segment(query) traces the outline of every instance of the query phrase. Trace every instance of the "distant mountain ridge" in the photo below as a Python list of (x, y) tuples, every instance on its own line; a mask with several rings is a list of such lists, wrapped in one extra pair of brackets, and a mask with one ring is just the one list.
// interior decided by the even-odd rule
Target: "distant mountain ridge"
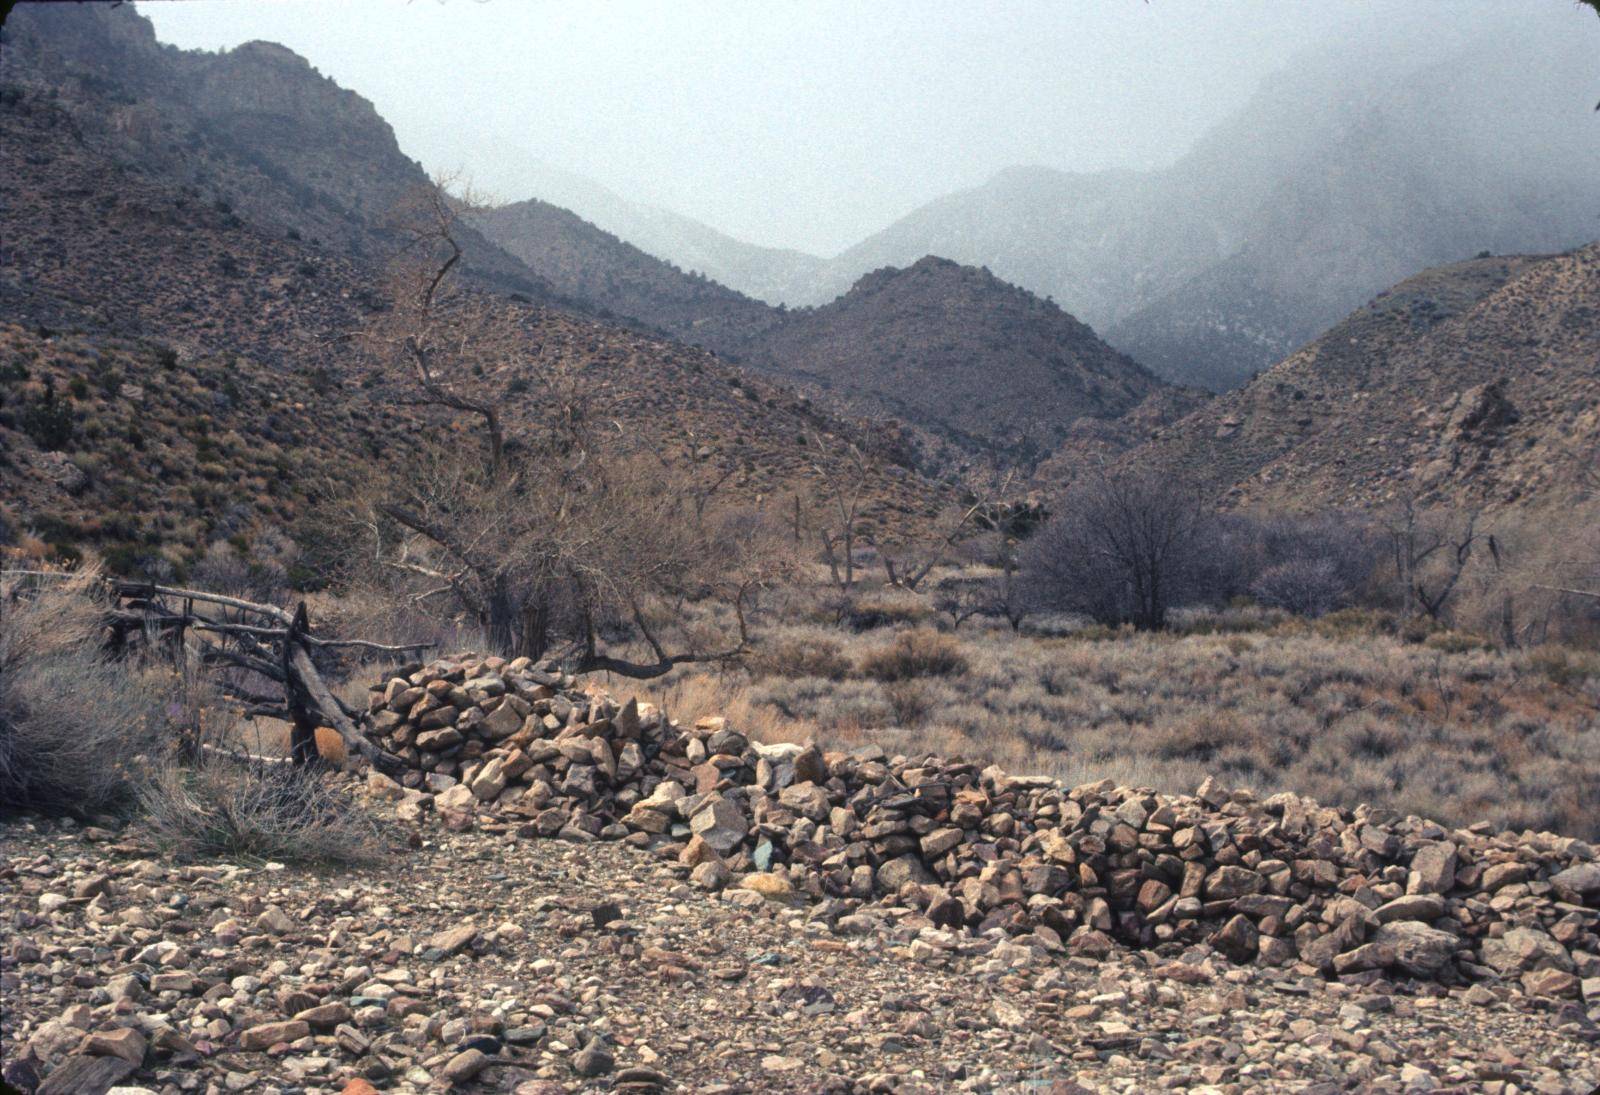
[(630, 243), (647, 254), (693, 273), (697, 273), (745, 295), (773, 306), (783, 303), (793, 288), (817, 276), (826, 262), (823, 258), (792, 249), (765, 247), (737, 239), (700, 221), (668, 209), (629, 200), (589, 178), (529, 159), (521, 169), (526, 178), (518, 192), (571, 211), (600, 229)]
[[(933, 201), (823, 264), (801, 268), (780, 294), (790, 305), (824, 305), (870, 270), (910, 265), (928, 253), (987, 268), (998, 277), (1055, 301), (1154, 372), (1175, 382), (1226, 391), (1291, 352), (1384, 287), (1420, 269), (1478, 254), (1553, 251), (1580, 244), (1600, 233), (1600, 124), (1593, 112), (1593, 71), (1600, 26), (1568, 34), (1565, 24), (1506, 8), (1485, 27), (1455, 26), (1419, 11), (1427, 34), (1393, 34), (1376, 43), (1301, 56), (1172, 166), (1159, 171), (1075, 174), (1037, 166), (1006, 169), (982, 186)], [(1528, 70), (1546, 77), (1531, 84), (1520, 78)]]
[(467, 212), (467, 220), (488, 238), (544, 277), (560, 292), (603, 309), (607, 314), (634, 318), (683, 341), (735, 355), (751, 339), (781, 320), (781, 312), (700, 275), (686, 272), (593, 225), (568, 210), (537, 199)]

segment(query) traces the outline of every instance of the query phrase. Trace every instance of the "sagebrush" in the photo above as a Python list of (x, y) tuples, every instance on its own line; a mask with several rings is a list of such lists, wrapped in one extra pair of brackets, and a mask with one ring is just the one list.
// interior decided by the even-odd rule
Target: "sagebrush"
[(110, 657), (101, 646), (101, 627), (106, 606), (97, 595), (97, 575), (89, 572), (41, 581), (31, 576), (0, 581), (0, 807), (93, 813), (128, 805), (140, 760), (160, 750), (170, 738), (159, 673)]

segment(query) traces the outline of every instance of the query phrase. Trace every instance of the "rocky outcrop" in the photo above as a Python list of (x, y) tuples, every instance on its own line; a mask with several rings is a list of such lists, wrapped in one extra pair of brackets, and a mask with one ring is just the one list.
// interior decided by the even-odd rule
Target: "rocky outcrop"
[(371, 784), (415, 820), (431, 809), (451, 828), (508, 823), (520, 836), (626, 841), (672, 860), (705, 890), (737, 885), (758, 900), (817, 901), (839, 933), (867, 930), (893, 906), (914, 907), (940, 926), (981, 935), (997, 930), (1037, 950), (1087, 956), (1106, 955), (1117, 942), (1149, 949), (1204, 942), (1235, 960), (1344, 978), (1411, 977), (1446, 982), (1505, 980), (1531, 994), (1600, 1004), (1600, 865), (1590, 844), (1548, 833), (1497, 833), (1485, 824), (1457, 830), (1364, 807), (1345, 811), (1287, 793), (1264, 799), (1206, 781), (1193, 796), (1175, 796), (1103, 782), (1074, 787), (947, 758), (819, 751), (814, 745), (755, 743), (717, 717), (681, 727), (647, 705), (616, 703), (545, 664), (461, 655), (410, 669), (373, 690), (370, 720), (377, 739), (412, 765), (401, 786), (374, 774)]

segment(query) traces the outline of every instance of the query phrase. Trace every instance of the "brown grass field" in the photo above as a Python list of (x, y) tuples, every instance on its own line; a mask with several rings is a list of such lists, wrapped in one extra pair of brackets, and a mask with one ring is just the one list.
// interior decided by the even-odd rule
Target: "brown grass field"
[(1311, 622), (1244, 614), (1237, 618), (1189, 617), (1178, 633), (1118, 634), (1092, 629), (1051, 638), (971, 624), (954, 633), (936, 631), (907, 601), (899, 627), (852, 634), (826, 623), (794, 623), (768, 628), (757, 656), (741, 669), (685, 672), (632, 690), (662, 703), (677, 718), (719, 713), (758, 736), (781, 741), (812, 737), (832, 747), (880, 746), (888, 752), (957, 754), (1082, 783), (1103, 778), (1170, 791), (1191, 790), (1207, 775), (1266, 793), (1289, 789), (1347, 807), (1366, 802), (1462, 825), (1485, 820), (1504, 827), (1549, 829), (1593, 839), (1600, 828), (1600, 654), (1556, 645), (1508, 652), (1448, 631), (1417, 640), (1385, 632), (1372, 617), (1354, 612)]

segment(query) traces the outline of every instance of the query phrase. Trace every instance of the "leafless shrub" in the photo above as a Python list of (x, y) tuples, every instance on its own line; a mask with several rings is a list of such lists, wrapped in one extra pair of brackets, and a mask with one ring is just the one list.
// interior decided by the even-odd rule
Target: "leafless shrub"
[(30, 590), (19, 589), (16, 581), (0, 582), (0, 807), (26, 807), (87, 813), (122, 806), (130, 798), (135, 760), (165, 745), (167, 730), (161, 681), (153, 671), (109, 658), (101, 648), (101, 622), (107, 606), (95, 595), (95, 574), (83, 573)]
[(1580, 646), (1600, 647), (1600, 499), (1591, 499), (1556, 511), (1485, 523), (1484, 550), (1475, 553), (1468, 564), (1451, 605), (1450, 620), (1455, 625), (1491, 635), (1504, 647), (1533, 646), (1548, 642), (1564, 642)]
[(886, 682), (902, 681), (920, 677), (948, 676), (965, 671), (968, 663), (959, 643), (951, 636), (926, 628), (918, 628), (900, 633), (888, 644), (869, 651), (862, 657), (860, 669), (863, 676)]
[(1477, 511), (1461, 513), (1423, 509), (1412, 498), (1406, 498), (1384, 517), (1383, 526), (1391, 555), (1392, 576), (1402, 610), (1422, 614), (1434, 622), (1443, 618), (1475, 552), (1482, 546), (1492, 551), (1492, 537), (1480, 537)]
[(981, 579), (961, 578), (949, 578), (940, 582), (933, 592), (933, 604), (938, 611), (948, 617), (953, 630), (959, 630), (961, 625), (973, 617), (990, 610), (997, 598), (992, 582)]
[(1322, 616), (1340, 606), (1349, 590), (1331, 559), (1299, 557), (1267, 568), (1258, 575), (1250, 586), (1251, 594), (1263, 604), (1284, 609), (1295, 614), (1313, 617)]
[(287, 598), (289, 590), (288, 570), (284, 563), (270, 556), (262, 559), (246, 559), (232, 543), (219, 541), (208, 546), (207, 551), (189, 572), (188, 580), (193, 587), (259, 602), (278, 603)]
[(1104, 624), (1131, 623), (1142, 631), (1162, 628), (1169, 607), (1191, 598), (1212, 517), (1200, 502), (1198, 493), (1175, 476), (1141, 470), (1106, 469), (1087, 477), (1066, 493), (1057, 516), (1028, 544), (1024, 568), (1041, 606), (1051, 609), (1080, 612)]
[(215, 757), (190, 766), (167, 765), (141, 787), (140, 798), (148, 831), (161, 849), (181, 859), (225, 858), (321, 864), (369, 862), (379, 858), (382, 845), (376, 825), (322, 774), (288, 764), (234, 761)]

